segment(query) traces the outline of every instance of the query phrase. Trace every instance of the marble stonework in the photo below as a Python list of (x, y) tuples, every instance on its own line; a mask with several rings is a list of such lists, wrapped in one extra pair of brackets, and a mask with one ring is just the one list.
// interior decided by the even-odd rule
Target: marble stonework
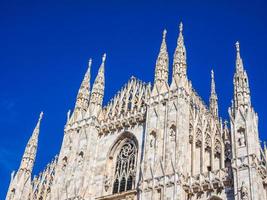
[(258, 130), (258, 117), (251, 104), (251, 100), (248, 76), (244, 68), (241, 56), (239, 42), (236, 43), (236, 71), (234, 75), (234, 92), (232, 105), (229, 109), (229, 123), (225, 122), (219, 117), (218, 106), (218, 100), (215, 84), (214, 71), (211, 72), (211, 93), (208, 107), (193, 88), (191, 81), (187, 78), (187, 57), (183, 34), (183, 25), (180, 23), (180, 31), (172, 63), (172, 80), (168, 82), (169, 72), (169, 56), (166, 41), (167, 30), (163, 31), (163, 37), (155, 68), (155, 78), (152, 86), (132, 77), (105, 107), (103, 102), (105, 83), (105, 63), (106, 55), (104, 55), (97, 75), (91, 90), (90, 85), (92, 60), (89, 61), (88, 68), (78, 92), (75, 107), (72, 113), (68, 112), (67, 120), (64, 131), (64, 137), (59, 155), (37, 176), (31, 177), (37, 150), (39, 133), (42, 113), (27, 145), (18, 171), (12, 174), (6, 200), (145, 200), (267, 200), (267, 174), (266, 169), (267, 147), (261, 148)]

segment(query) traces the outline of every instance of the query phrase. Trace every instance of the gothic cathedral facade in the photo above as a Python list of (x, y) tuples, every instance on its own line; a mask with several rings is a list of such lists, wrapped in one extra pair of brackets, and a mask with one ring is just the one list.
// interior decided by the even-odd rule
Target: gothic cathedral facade
[(97, 75), (91, 90), (90, 85), (90, 72), (92, 60), (89, 61), (88, 68), (80, 87), (73, 112), (69, 112), (64, 130), (64, 137), (59, 155), (50, 163), (39, 176), (31, 178), (38, 145), (38, 138), (42, 114), (27, 145), (18, 171), (12, 174), (6, 200), (178, 200), (267, 200), (267, 149), (265, 144), (262, 148), (260, 143), (258, 129), (258, 117), (252, 106), (248, 75), (245, 71), (240, 53), (239, 42), (236, 43), (236, 70), (234, 76), (234, 93), (231, 107), (229, 109), (229, 123), (223, 122), (218, 113), (218, 100), (215, 88), (214, 73), (211, 71), (211, 92), (208, 107), (194, 89), (191, 82), (187, 76), (187, 59), (183, 33), (183, 27), (182, 22), (173, 59), (172, 79), (169, 85), (169, 57), (166, 42), (166, 29), (163, 33), (163, 37), (158, 57), (156, 61), (154, 82), (151, 86), (133, 77), (129, 81), (114, 97), (107, 105), (102, 106), (105, 84), (105, 63), (106, 55), (104, 55)]

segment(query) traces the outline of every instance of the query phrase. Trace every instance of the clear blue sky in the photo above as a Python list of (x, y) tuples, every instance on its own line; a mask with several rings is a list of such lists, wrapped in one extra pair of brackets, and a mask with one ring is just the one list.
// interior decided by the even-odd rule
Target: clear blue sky
[(259, 116), (259, 123), (260, 135), (262, 139), (267, 140), (267, 109), (266, 105), (267, 77), (267, 61), (266, 57), (267, 37), (267, 7), (264, 1), (230, 1), (200, 1), (186, 1), (187, 3), (176, 1), (153, 1), (144, 3), (139, 1), (80, 1), (48, 2), (0, 0), (0, 7), (0, 114), (0, 199), (4, 199), (9, 182), (11, 171), (18, 169), (23, 151), (37, 120), (40, 111), (44, 111), (44, 117), (41, 129), (38, 151), (34, 173), (37, 174), (59, 151), (62, 139), (67, 110), (74, 107), (77, 91), (87, 67), (88, 58), (93, 57), (92, 76), (94, 78), (100, 64), (102, 53), (107, 52), (105, 103), (110, 99), (119, 88), (133, 75), (147, 82), (153, 81), (155, 63), (161, 41), (162, 31), (165, 27), (168, 31), (167, 40), (171, 63), (177, 37), (179, 21), (183, 21), (185, 42), (187, 49), (188, 75), (198, 93), (208, 102), (210, 87), (210, 69), (214, 68), (219, 102), (220, 115), (225, 119), (229, 119), (227, 112), (233, 93), (233, 78), (235, 63), (235, 42), (239, 39), (241, 46), (241, 53), (249, 78), (253, 105)]

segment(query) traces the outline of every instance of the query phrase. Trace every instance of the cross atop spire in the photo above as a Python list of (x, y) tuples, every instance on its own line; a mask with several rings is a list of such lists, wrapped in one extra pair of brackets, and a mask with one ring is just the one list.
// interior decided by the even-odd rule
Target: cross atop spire
[(177, 42), (177, 46), (175, 50), (174, 56), (173, 67), (173, 77), (178, 76), (181, 78), (184, 77), (186, 77), (187, 72), (186, 55), (186, 49), (184, 43), (183, 30), (183, 26), (182, 21), (179, 26), (179, 36)]
[(168, 30), (164, 29), (162, 39), (162, 41), (159, 54), (156, 62), (155, 75), (155, 85), (160, 88), (164, 82), (168, 83), (168, 74), (169, 68), (168, 70), (169, 60), (167, 49), (166, 41), (166, 37), (167, 31)]

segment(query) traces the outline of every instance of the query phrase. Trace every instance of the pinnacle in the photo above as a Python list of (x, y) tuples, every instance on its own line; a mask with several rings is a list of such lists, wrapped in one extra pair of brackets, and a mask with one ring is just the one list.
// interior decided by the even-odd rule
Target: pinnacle
[(211, 94), (216, 94), (215, 87), (214, 73), (213, 68), (211, 71)]

